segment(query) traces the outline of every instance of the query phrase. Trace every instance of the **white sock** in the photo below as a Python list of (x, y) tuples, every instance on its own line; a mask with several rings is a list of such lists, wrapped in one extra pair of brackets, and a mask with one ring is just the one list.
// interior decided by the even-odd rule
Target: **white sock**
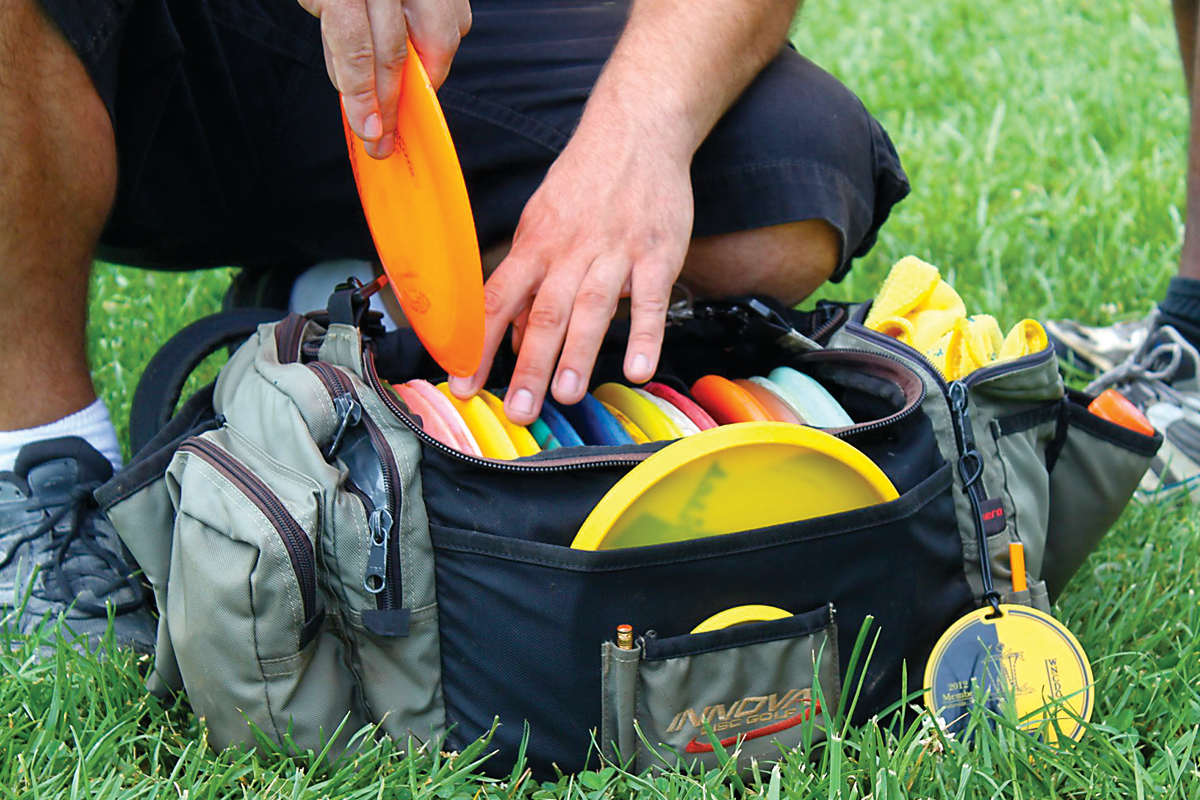
[[(294, 282), (289, 301), (289, 312), (303, 313), (325, 308), (329, 298), (336, 286), (352, 276), (357, 278), (364, 284), (371, 282), (375, 277), (371, 264), (366, 261), (346, 259), (320, 262), (307, 269)], [(383, 313), (383, 323), (386, 330), (395, 330), (397, 326), (383, 304), (381, 294), (377, 293), (370, 298), (370, 309)]]
[(115, 471), (121, 467), (122, 459), (115, 429), (111, 421), (108, 409), (102, 400), (96, 399), (91, 405), (56, 421), (36, 427), (12, 431), (0, 431), (0, 471), (10, 471), (14, 468), (16, 457), (22, 447), (33, 442), (71, 436), (83, 438), (111, 462)]

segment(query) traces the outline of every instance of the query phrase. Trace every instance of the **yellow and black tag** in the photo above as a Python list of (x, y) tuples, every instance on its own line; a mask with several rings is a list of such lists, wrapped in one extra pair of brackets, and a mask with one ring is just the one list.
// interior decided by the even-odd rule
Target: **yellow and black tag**
[(1094, 705), (1094, 684), (1090, 663), (1078, 641), (1064, 625), (1044, 612), (1018, 605), (1002, 604), (998, 616), (991, 607), (981, 608), (959, 619), (941, 636), (930, 657), (925, 671), (926, 704), (954, 732), (964, 730), (977, 697), (997, 714), (1011, 696), (1020, 725), (1034, 733), (1045, 726), (1049, 741), (1057, 740), (1055, 726), (1045, 724), (1052, 717), (1063, 734), (1079, 740), (1084, 731), (1080, 720), (1089, 721)]

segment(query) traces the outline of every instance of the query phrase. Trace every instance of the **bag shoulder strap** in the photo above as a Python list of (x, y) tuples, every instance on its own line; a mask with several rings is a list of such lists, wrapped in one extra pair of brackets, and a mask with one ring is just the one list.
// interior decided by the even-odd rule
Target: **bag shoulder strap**
[(286, 313), (275, 309), (241, 308), (210, 315), (190, 324), (178, 332), (159, 349), (149, 362), (137, 385), (131, 405), (129, 430), (132, 453), (137, 454), (172, 418), (188, 377), (204, 359), (223, 348), (239, 345), (256, 332), (260, 325), (280, 320)]

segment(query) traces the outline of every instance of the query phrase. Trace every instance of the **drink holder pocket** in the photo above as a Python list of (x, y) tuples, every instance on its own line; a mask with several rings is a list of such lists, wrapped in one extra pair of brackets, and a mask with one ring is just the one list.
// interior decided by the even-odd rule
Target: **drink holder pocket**
[(648, 632), (633, 649), (622, 649), (609, 642), (602, 644), (602, 713), (601, 746), (606, 756), (622, 763), (632, 762), (636, 773), (653, 766), (666, 767), (701, 765), (716, 769), (726, 754), (738, 750), (739, 765), (776, 758), (803, 743), (824, 740), (827, 721), (836, 714), (841, 690), (834, 606), (830, 605), (773, 621), (745, 624), (724, 629), (660, 639)]
[(1072, 391), (1064, 398), (1057, 437), (1046, 456), (1050, 477), (1049, 531), (1041, 576), (1046, 582), (1050, 600), (1054, 599), (1122, 512), (1150, 465), (1162, 442), (1162, 435), (1146, 436), (1110, 422), (1089, 412), (1087, 406), (1092, 397)]

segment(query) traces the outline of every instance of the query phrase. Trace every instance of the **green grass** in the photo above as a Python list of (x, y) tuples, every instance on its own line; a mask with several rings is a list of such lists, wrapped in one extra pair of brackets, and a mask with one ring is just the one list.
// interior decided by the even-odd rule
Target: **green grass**
[[(869, 0), (859, 3), (812, 3), (796, 30), (799, 47), (853, 88), (891, 131), (915, 190), (894, 214), (875, 249), (829, 297), (869, 297), (894, 259), (912, 252), (940, 265), (973, 310), (992, 312), (1006, 325), (1024, 317), (1074, 316), (1098, 323), (1147, 311), (1174, 272), (1182, 231), (1187, 110), (1167, 1), (1049, 0), (1039, 3), (978, 3), (965, 0)], [(749, 794), (852, 798), (1200, 797), (1200, 644), (1200, 603), (1196, 596), (1200, 548), (1193, 511), (1186, 508), (1131, 508), (1074, 580), (1055, 612), (1073, 628), (1094, 661), (1099, 697), (1091, 731), (1080, 744), (1051, 751), (1005, 724), (980, 730), (974, 748), (943, 740), (920, 718), (895, 735), (873, 725), (846, 731), (815, 756), (797, 755), (744, 784), (724, 774), (639, 778), (611, 768), (540, 786), (531, 780), (486, 781), (471, 766), (485, 748), (453, 759), (372, 744), (352, 762), (331, 767), (262, 750), (253, 755), (207, 751), (201, 725), (184, 704), (165, 706), (144, 695), (132, 656), (101, 663), (63, 651), (56, 660), (34, 664), (19, 648), (0, 662), (0, 796), (208, 797), (245, 796), (419, 797), (702, 797)], [(122, 432), (136, 378), (158, 344), (184, 323), (217, 308), (228, 273), (156, 275), (100, 265), (93, 286), (91, 353), (98, 385)]]

